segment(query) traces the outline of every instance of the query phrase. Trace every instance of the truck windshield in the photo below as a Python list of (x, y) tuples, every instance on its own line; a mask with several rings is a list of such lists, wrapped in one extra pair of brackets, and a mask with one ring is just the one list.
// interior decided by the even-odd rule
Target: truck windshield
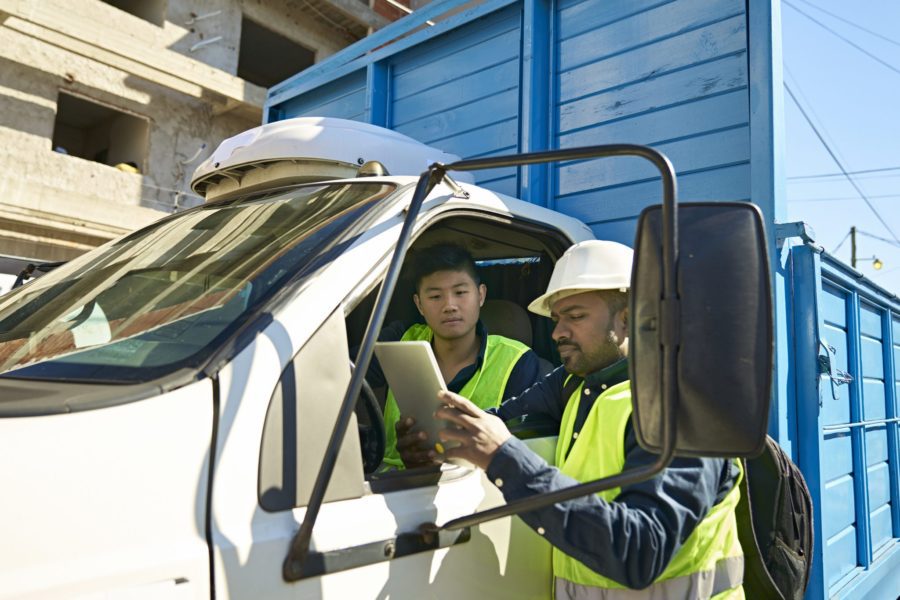
[(87, 254), (0, 299), (0, 377), (76, 380), (117, 383), (148, 381), (182, 368), (197, 367), (284, 285), (299, 285), (313, 276), (367, 229), (377, 216), (378, 201), (396, 190), (394, 184), (375, 182), (306, 185), (205, 205), (165, 219)]

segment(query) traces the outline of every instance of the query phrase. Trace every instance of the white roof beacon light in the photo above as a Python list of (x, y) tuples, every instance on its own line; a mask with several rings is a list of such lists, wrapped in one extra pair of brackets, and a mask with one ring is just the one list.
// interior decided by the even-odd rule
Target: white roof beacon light
[[(433, 162), (449, 163), (459, 160), (457, 156), (424, 144), (398, 132), (362, 122), (328, 117), (302, 117), (273, 122), (248, 130), (223, 141), (210, 156), (199, 165), (193, 175), (191, 185), (193, 191), (209, 200), (237, 193), (288, 184), (355, 177), (360, 166), (369, 161), (379, 161), (391, 175), (419, 176)], [(460, 181), (473, 182), (472, 174), (460, 172), (453, 175)]]

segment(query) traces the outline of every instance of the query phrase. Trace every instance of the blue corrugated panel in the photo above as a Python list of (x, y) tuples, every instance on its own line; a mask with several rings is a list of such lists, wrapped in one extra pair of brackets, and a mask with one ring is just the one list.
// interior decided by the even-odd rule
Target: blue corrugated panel
[(807, 478), (816, 511), (814, 525), (816, 540), (808, 599), (843, 598), (896, 598), (900, 586), (900, 440), (898, 436), (897, 361), (900, 355), (896, 338), (900, 306), (897, 297), (872, 284), (856, 272), (821, 252), (813, 243), (790, 246), (790, 304), (795, 324), (789, 362), (795, 393), (799, 437), (797, 461)]
[[(392, 88), (389, 101), (391, 128), (428, 144), (467, 158), (514, 153), (518, 148), (518, 133), (521, 7), (515, 4), (468, 25), (427, 41), (392, 57), (389, 62), (392, 78)], [(503, 169), (475, 173), (476, 181), (485, 187), (513, 195), (517, 193), (516, 169)]]
[[(750, 112), (746, 9), (744, 0), (636, 0), (609, 2), (594, 0), (489, 0), (476, 8), (400, 40), (400, 23), (391, 26), (391, 37), (380, 32), (351, 49), (272, 89), (268, 103), (270, 118), (288, 118), (328, 110), (327, 114), (382, 123), (419, 140), (467, 158), (559, 147), (615, 142), (650, 144), (667, 153), (677, 170), (683, 200), (750, 200)], [(561, 165), (551, 169), (531, 168), (528, 181), (520, 181), (516, 168), (475, 174), (478, 182), (486, 187), (554, 208), (588, 222), (599, 236), (632, 243), (635, 217), (644, 206), (659, 201), (659, 182), (651, 165), (638, 159), (622, 158)], [(361, 91), (367, 76), (385, 89)]]
[(289, 117), (313, 116), (334, 117), (363, 121), (367, 121), (366, 108), (366, 73), (363, 69), (334, 81), (327, 86), (320, 87), (305, 94), (291, 99), (279, 105), (279, 111)]
[[(824, 455), (832, 458), (824, 463), (820, 517), (822, 521), (824, 568), (827, 578), (827, 587), (832, 587), (859, 565), (857, 516), (856, 512), (858, 484), (854, 461), (854, 432), (848, 425), (852, 423), (851, 396), (847, 384), (833, 387), (829, 384), (822, 401), (821, 422), (830, 429), (825, 433), (821, 448)], [(850, 297), (846, 290), (834, 285), (823, 284), (819, 302), (819, 311), (822, 321), (820, 333), (823, 340), (830, 348), (832, 366), (840, 371), (849, 372), (849, 326), (848, 317)]]
[[(682, 199), (723, 200), (748, 200), (750, 196), (749, 171), (750, 152), (745, 2), (738, 0), (700, 0), (599, 3), (588, 0), (561, 0), (558, 15), (557, 129), (557, 145), (563, 147), (623, 141), (652, 145), (666, 153), (678, 171)], [(659, 188), (653, 168), (638, 159), (621, 158), (565, 164), (556, 168), (556, 207), (591, 224), (605, 236), (631, 243), (635, 217), (645, 205), (659, 202)]]
[[(871, 527), (872, 549), (876, 552), (891, 541), (893, 534), (888, 438), (889, 432), (886, 423), (866, 428), (866, 448), (868, 469), (869, 509), (871, 516)], [(863, 414), (866, 421), (886, 421), (887, 412), (884, 375), (884, 349), (882, 337), (884, 311), (869, 302), (860, 302), (860, 335), (862, 370)]]
[[(830, 358), (832, 366), (837, 370), (849, 372), (848, 353), (846, 308), (846, 293), (835, 286), (825, 285), (820, 296), (820, 314), (823, 321), (821, 334), (822, 338), (830, 347), (834, 349)], [(845, 385), (837, 385), (830, 388), (831, 395), (825, 398), (822, 410), (822, 425), (848, 424), (851, 420), (850, 409), (849, 387)]]
[[(896, 299), (863, 279), (855, 272), (826, 255), (822, 261), (818, 299), (819, 335), (830, 348), (828, 352), (833, 368), (849, 375), (850, 382), (833, 385), (830, 376), (820, 377), (818, 426), (821, 457), (820, 479), (812, 478), (810, 482), (818, 502), (824, 580), (815, 597), (894, 597), (900, 585), (900, 535), (900, 512), (898, 508), (900, 484), (896, 361), (899, 355), (896, 338), (898, 304)], [(816, 429), (802, 428), (806, 435), (815, 435)], [(799, 402), (810, 400), (800, 396)], [(811, 446), (808, 439), (803, 448)]]
[(895, 382), (895, 398), (900, 397), (900, 369), (897, 369), (897, 365), (900, 365), (900, 317), (895, 316), (892, 323), (893, 339), (893, 363), (895, 367), (894, 373), (896, 377)]

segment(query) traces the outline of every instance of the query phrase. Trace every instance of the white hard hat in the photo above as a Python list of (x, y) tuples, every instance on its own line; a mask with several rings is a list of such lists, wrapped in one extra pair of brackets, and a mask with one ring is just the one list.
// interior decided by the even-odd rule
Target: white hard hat
[(528, 307), (530, 311), (543, 316), (550, 316), (552, 304), (560, 299), (583, 292), (598, 290), (615, 290), (628, 291), (630, 284), (633, 256), (633, 250), (625, 245), (612, 241), (586, 240), (571, 246), (556, 263), (546, 293), (534, 300)]

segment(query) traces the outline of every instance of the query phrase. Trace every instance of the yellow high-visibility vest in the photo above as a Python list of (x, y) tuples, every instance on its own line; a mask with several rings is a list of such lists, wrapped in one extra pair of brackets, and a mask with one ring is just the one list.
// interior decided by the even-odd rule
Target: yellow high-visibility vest
[[(641, 591), (629, 590), (620, 584), (599, 574), (557, 548), (553, 548), (553, 576), (580, 586), (602, 588), (605, 593), (602, 598), (617, 598), (616, 590), (628, 590), (622, 595), (630, 599), (642, 597), (665, 598), (709, 598), (734, 600), (743, 598), (743, 553), (739, 542), (735, 511), (740, 496), (739, 481), (743, 474), (743, 469), (733, 488), (706, 516), (697, 526), (672, 559), (665, 571), (647, 588)], [(586, 482), (621, 473), (625, 464), (624, 440), (626, 428), (632, 413), (630, 382), (626, 381), (608, 388), (597, 398), (577, 437), (573, 442), (574, 427), (584, 383), (577, 388), (568, 401), (562, 419), (556, 454), (556, 464), (562, 472), (582, 482)], [(619, 487), (598, 493), (605, 501), (612, 502), (620, 492)]]
[[(488, 334), (483, 362), (459, 393), (483, 409), (497, 407), (503, 399), (503, 394), (510, 375), (519, 358), (529, 350), (525, 344), (502, 336)], [(396, 447), (396, 434), (395, 425), (400, 417), (400, 410), (394, 397), (389, 389), (384, 414), (386, 441), (384, 459), (385, 464), (403, 468), (403, 464)], [(406, 331), (400, 341), (415, 341), (419, 340), (431, 342), (433, 335), (431, 328), (424, 324), (415, 324)]]

